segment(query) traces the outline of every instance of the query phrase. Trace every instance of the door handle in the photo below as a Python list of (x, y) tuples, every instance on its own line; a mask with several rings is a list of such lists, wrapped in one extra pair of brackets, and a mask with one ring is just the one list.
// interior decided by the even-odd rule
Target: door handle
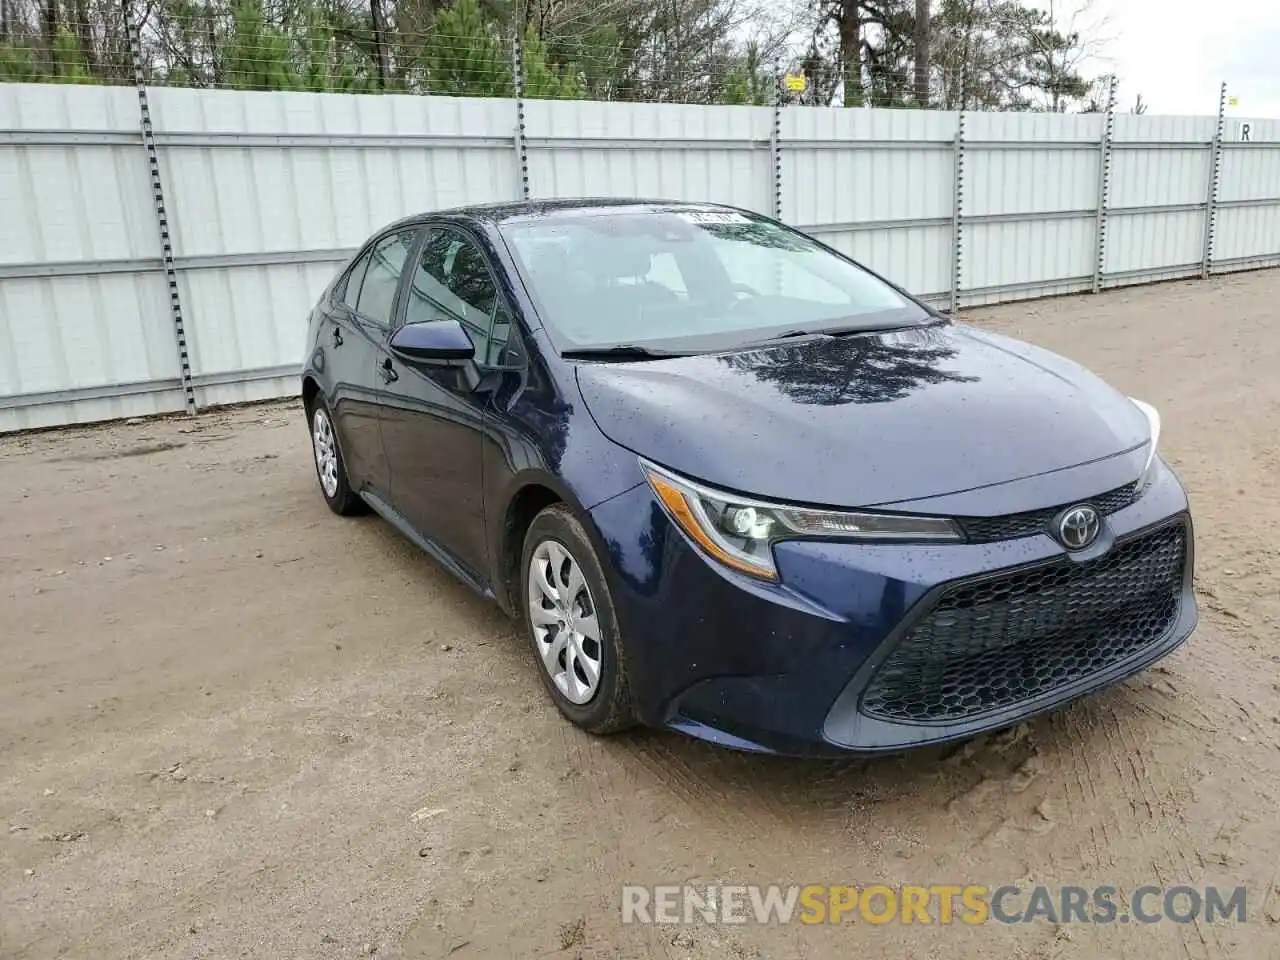
[(342, 337), (340, 328), (335, 326), (332, 331), (332, 343), (335, 348), (342, 346), (344, 342)]
[(388, 357), (384, 361), (380, 368), (383, 376), (384, 382), (389, 383), (398, 380), (398, 373), (395, 371), (392, 360)]

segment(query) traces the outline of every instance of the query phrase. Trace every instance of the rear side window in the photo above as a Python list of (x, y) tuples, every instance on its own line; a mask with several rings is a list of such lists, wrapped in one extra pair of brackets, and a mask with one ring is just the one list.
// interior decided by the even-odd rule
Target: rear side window
[(354, 310), (368, 265), (372, 255), (371, 251), (361, 257), (341, 279), (334, 289), (334, 298), (348, 307)]
[(370, 258), (356, 302), (356, 309), (361, 315), (386, 327), (391, 326), (396, 293), (405, 262), (416, 237), (416, 231), (408, 230), (388, 236), (377, 243), (369, 254)]

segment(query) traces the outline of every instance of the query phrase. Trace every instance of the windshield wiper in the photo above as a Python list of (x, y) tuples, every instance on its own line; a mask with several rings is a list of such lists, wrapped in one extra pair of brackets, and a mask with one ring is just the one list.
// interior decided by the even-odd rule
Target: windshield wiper
[(571, 349), (562, 352), (562, 356), (567, 359), (599, 359), (624, 361), (629, 360), (649, 360), (688, 355), (679, 352), (628, 344), (620, 344), (609, 346)]
[(799, 338), (804, 337), (829, 337), (833, 335), (831, 331), (820, 329), (815, 330), (803, 329), (795, 329), (772, 335), (757, 341), (752, 341), (752, 343), (766, 343), (778, 340)]
[(818, 330), (796, 329), (777, 334), (764, 338), (747, 342), (744, 346), (760, 346), (774, 343), (782, 340), (806, 338), (821, 339), (828, 339), (834, 336), (832, 332), (825, 330)]
[(747, 345), (756, 346), (782, 340), (806, 337), (819, 338), (829, 338), (861, 334), (883, 333), (916, 328), (925, 324), (911, 322), (887, 324), (881, 326), (845, 325), (817, 326), (811, 329), (798, 328), (771, 335), (760, 340), (752, 341)]

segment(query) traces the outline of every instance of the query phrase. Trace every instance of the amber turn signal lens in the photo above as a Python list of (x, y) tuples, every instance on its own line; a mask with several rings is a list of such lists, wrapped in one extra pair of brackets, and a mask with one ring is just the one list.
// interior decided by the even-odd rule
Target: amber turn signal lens
[(755, 577), (772, 581), (777, 579), (775, 571), (769, 567), (752, 564), (727, 552), (708, 535), (686, 495), (660, 474), (651, 471), (647, 473), (651, 486), (678, 524), (698, 545), (715, 559), (725, 565)]

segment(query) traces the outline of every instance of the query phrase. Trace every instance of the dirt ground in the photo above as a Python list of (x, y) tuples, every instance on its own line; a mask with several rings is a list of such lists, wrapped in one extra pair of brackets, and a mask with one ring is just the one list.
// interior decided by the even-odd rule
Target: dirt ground
[[(1073, 356), (1164, 413), (1163, 450), (1188, 484), (1196, 517), (1202, 624), (1195, 638), (1162, 666), (1010, 734), (899, 757), (822, 764), (731, 754), (660, 732), (594, 740), (563, 723), (540, 688), (532, 658), (513, 626), (376, 519), (339, 520), (320, 499), (298, 404), (282, 403), (182, 418), (0, 438), (0, 795), (0, 957), (242, 957), (891, 958), (1280, 958), (1280, 572), (1280, 271), (973, 311), (970, 318)], [(701, 883), (1032, 883), (1245, 885), (1246, 924), (901, 926), (645, 926), (620, 923), (621, 884)]]

